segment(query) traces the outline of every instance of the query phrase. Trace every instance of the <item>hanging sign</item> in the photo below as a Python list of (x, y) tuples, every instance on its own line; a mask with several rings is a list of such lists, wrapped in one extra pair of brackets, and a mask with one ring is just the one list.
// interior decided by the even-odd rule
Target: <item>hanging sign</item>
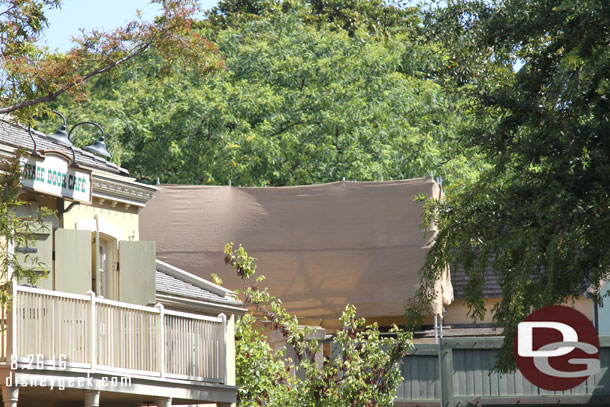
[(92, 185), (90, 172), (70, 166), (70, 160), (62, 154), (52, 152), (48, 152), (42, 157), (30, 157), (22, 159), (22, 178), (21, 183), (23, 187), (34, 191), (84, 203), (91, 204), (91, 189)]

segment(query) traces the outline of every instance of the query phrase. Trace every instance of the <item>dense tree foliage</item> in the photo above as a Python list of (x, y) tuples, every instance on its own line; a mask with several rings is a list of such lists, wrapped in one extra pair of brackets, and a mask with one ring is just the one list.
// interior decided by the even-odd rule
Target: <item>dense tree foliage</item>
[[(311, 330), (306, 327), (300, 327), (296, 318), (285, 311), (280, 300), (270, 295), (267, 290), (256, 286), (265, 278), (259, 277), (256, 284), (249, 286), (248, 279), (254, 275), (256, 267), (255, 259), (249, 257), (243, 247), (234, 248), (231, 243), (225, 246), (225, 262), (233, 267), (246, 284), (239, 296), (251, 310), (236, 322), (236, 362), (238, 393), (238, 406), (245, 407), (257, 406), (314, 407), (376, 407), (393, 406), (398, 384), (402, 381), (398, 364), (412, 347), (410, 335), (394, 326), (391, 332), (395, 338), (381, 336), (377, 325), (365, 326), (364, 319), (356, 319), (356, 310), (348, 305), (342, 317), (343, 328), (337, 332), (331, 343), (339, 351), (332, 360), (325, 358), (321, 366), (314, 361), (314, 355), (320, 351), (320, 344), (311, 335)], [(296, 360), (287, 359), (285, 351), (273, 351), (264, 337), (263, 324), (267, 331), (276, 330), (285, 338), (287, 345), (295, 350)], [(300, 370), (298, 375), (291, 374), (295, 368)]]
[[(395, 30), (404, 28), (406, 23), (413, 24), (419, 22), (419, 14), (416, 8), (406, 8), (379, 0), (307, 0), (308, 14), (303, 16), (306, 21), (317, 25), (324, 25), (329, 29), (339, 31), (345, 31), (351, 36), (360, 35), (364, 33), (389, 36)], [(302, 1), (252, 0), (222, 0), (211, 10), (207, 13), (210, 23), (216, 27), (236, 26), (246, 21), (273, 13), (286, 12), (301, 5)]]
[[(57, 108), (67, 113), (71, 122), (86, 119), (95, 119), (106, 127), (114, 159), (142, 181), (155, 182), (205, 184), (262, 185), (291, 185), (342, 180), (384, 180), (426, 176), (432, 171), (448, 179), (467, 178), (476, 173), (478, 164), (468, 160), (469, 153), (454, 142), (456, 133), (468, 116), (465, 102), (455, 93), (446, 91), (436, 80), (437, 72), (446, 69), (444, 51), (419, 35), (418, 14), (413, 10), (392, 14), (393, 8), (364, 0), (359, 8), (361, 28), (346, 31), (330, 11), (336, 9), (325, 3), (222, 2), (210, 18), (199, 24), (202, 35), (218, 44), (226, 69), (206, 76), (187, 74), (180, 77), (164, 77), (158, 57), (139, 58), (111, 79), (101, 78), (91, 85), (91, 99), (83, 104), (67, 100)], [(53, 131), (53, 124), (47, 124), (46, 131)]]
[(506, 340), (499, 368), (510, 368), (514, 362), (512, 356), (512, 340), (517, 324), (533, 309), (566, 301), (582, 293), (590, 285), (597, 290), (610, 271), (610, 140), (607, 136), (610, 130), (608, 93), (610, 84), (610, 11), (605, 1), (583, 0), (539, 1), (508, 0), (495, 2), (461, 1), (453, 3), (436, 15), (435, 26), (480, 49), (489, 50), (489, 58), (523, 65), (514, 77), (501, 81), (470, 84), (476, 111), (495, 113), (495, 121), (472, 127), (459, 138), (466, 145), (477, 145), (492, 165), (475, 182), (450, 190), (445, 201), (427, 203), (440, 231), (423, 271), (424, 282), (418, 296), (410, 304), (409, 311), (422, 309), (430, 299), (432, 281), (447, 264), (461, 265), (471, 277), (466, 296), (474, 317), (480, 317), (484, 309), (483, 299), (484, 271), (491, 267), (498, 274), (504, 300), (495, 308), (494, 320), (505, 328)]

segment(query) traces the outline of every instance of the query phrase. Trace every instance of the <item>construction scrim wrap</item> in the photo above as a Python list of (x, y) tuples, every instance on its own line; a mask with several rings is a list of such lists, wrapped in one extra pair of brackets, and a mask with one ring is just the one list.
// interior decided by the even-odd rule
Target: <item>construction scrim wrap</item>
[[(225, 287), (232, 289), (244, 287), (234, 270), (224, 264), (223, 248), (226, 242), (242, 243), (250, 255), (258, 259), (257, 275), (267, 276), (263, 284), (269, 287), (272, 294), (281, 298), (288, 310), (302, 318), (338, 318), (347, 304), (355, 304), (359, 315), (367, 317), (400, 316), (404, 313), (404, 301), (415, 293), (418, 283), (418, 274), (434, 233), (425, 234), (421, 227), (422, 203), (413, 201), (418, 194), (439, 197), (440, 189), (432, 178), (382, 182), (339, 182), (310, 186), (258, 188), (244, 187), (163, 185), (142, 211), (140, 217), (141, 240), (157, 241), (157, 258), (208, 280), (213, 272), (221, 277)], [(452, 299), (450, 278), (447, 272), (437, 286), (443, 303), (448, 304)], [(441, 300), (436, 302), (434, 312), (441, 313)]]

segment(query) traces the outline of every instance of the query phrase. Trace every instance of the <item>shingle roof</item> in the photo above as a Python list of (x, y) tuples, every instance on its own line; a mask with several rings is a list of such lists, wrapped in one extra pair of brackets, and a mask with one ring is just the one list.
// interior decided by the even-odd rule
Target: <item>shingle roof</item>
[[(502, 297), (502, 290), (500, 286), (498, 277), (490, 266), (484, 273), (485, 283), (483, 290), (483, 294), (485, 298), (498, 298)], [(465, 290), (469, 279), (463, 269), (457, 268), (453, 268), (451, 271), (451, 281), (453, 286), (455, 298), (463, 298), (465, 295)]]
[(242, 306), (241, 302), (233, 298), (225, 297), (200, 287), (194, 285), (190, 283), (179, 279), (164, 272), (158, 268), (156, 274), (156, 289), (158, 293), (168, 294), (170, 295), (216, 303), (234, 306)]
[[(484, 274), (485, 282), (483, 289), (483, 294), (484, 298), (500, 298), (504, 295), (499, 281), (499, 278), (496, 272), (494, 272), (491, 262)], [(459, 268), (452, 268), (451, 273), (451, 280), (454, 291), (454, 298), (464, 298), (467, 284), (469, 279), (463, 269)], [(585, 282), (580, 289), (580, 293), (584, 294), (585, 296), (590, 294), (591, 282)]]
[[(27, 128), (20, 125), (8, 122), (4, 119), (0, 118), (0, 144), (3, 144), (18, 148), (25, 148), (31, 151), (34, 151), (34, 144), (30, 136)], [(75, 155), (77, 163), (87, 167), (101, 169), (106, 171), (124, 175), (130, 174), (127, 170), (115, 164), (93, 154), (74, 146)], [(70, 148), (58, 143), (54, 140), (45, 134), (32, 129), (32, 134), (36, 142), (37, 150), (58, 150), (72, 157), (72, 151)]]

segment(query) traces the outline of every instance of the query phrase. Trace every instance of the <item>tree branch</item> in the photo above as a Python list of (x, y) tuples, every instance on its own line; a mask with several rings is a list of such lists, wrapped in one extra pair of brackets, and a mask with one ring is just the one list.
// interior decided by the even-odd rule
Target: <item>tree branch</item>
[(0, 12), (0, 16), (1, 16), (9, 12), (13, 9), (16, 8), (16, 5), (13, 4), (13, 5), (4, 11), (2, 12)]
[(294, 122), (281, 128), (271, 135), (270, 137), (274, 137), (279, 135), (295, 126), (299, 125), (305, 122), (301, 121), (297, 121), (295, 122)]
[(21, 108), (31, 106), (36, 104), (54, 101), (62, 94), (71, 89), (81, 84), (92, 77), (106, 72), (119, 65), (141, 54), (150, 47), (153, 41), (149, 41), (128, 55), (110, 63), (98, 69), (93, 70), (76, 81), (72, 83), (65, 85), (57, 91), (44, 96), (22, 102), (8, 107), (0, 108), (0, 114), (5, 114), (10, 113)]

